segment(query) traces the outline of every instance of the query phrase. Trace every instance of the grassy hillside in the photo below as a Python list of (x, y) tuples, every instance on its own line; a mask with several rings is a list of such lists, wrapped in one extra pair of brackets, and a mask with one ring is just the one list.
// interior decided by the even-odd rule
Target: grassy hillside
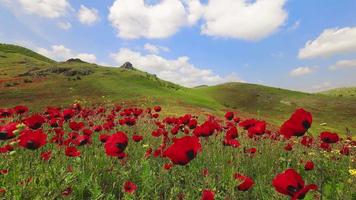
[(246, 117), (258, 117), (278, 125), (288, 118), (295, 108), (304, 107), (313, 113), (316, 124), (326, 123), (325, 127), (316, 126), (311, 132), (318, 132), (325, 129), (345, 133), (345, 127), (356, 131), (356, 102), (352, 99), (329, 96), (322, 94), (310, 94), (250, 84), (232, 83), (210, 87), (206, 86), (193, 88), (187, 88), (159, 79), (155, 76), (141, 71), (99, 66), (99, 65), (76, 61), (57, 63), (27, 49), (11, 45), (0, 45), (0, 97), (0, 107), (13, 106), (19, 104), (25, 104), (37, 110), (49, 105), (67, 105), (77, 100), (83, 103), (109, 103), (123, 102), (130, 104), (149, 106), (157, 104), (161, 104), (167, 109), (165, 113), (170, 114), (180, 114), (188, 112), (220, 114), (226, 110), (236, 110)]
[(326, 91), (320, 93), (323, 94), (331, 96), (346, 97), (356, 98), (356, 87), (349, 87), (345, 88), (339, 88)]

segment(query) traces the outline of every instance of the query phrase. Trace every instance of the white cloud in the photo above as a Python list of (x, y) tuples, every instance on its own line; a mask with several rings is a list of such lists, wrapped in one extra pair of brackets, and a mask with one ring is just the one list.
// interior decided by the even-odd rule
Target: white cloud
[(70, 4), (69, 4), (68, 0), (1, 0), (1, 2), (3, 2), (9, 6), (11, 6), (11, 8), (16, 10), (20, 8), (27, 14), (37, 15), (38, 16), (48, 18), (57, 18), (65, 16), (71, 8)]
[(69, 30), (72, 26), (70, 22), (58, 22), (57, 25), (58, 27), (65, 30)]
[(143, 71), (155, 74), (161, 79), (169, 81), (189, 87), (201, 85), (205, 84), (208, 85), (212, 85), (221, 83), (226, 82), (241, 81), (235, 73), (225, 77), (221, 77), (208, 69), (202, 69), (195, 66), (189, 62), (189, 57), (184, 56), (176, 59), (170, 60), (154, 54), (143, 55), (139, 52), (136, 52), (126, 48), (122, 48), (116, 53), (110, 55), (115, 60), (118, 65), (122, 65), (124, 62), (129, 61), (137, 68)]
[(37, 52), (52, 59), (59, 61), (62, 61), (67, 60), (71, 58), (79, 58), (83, 60), (84, 61), (94, 63), (92, 62), (96, 62), (96, 57), (94, 54), (80, 53), (78, 54), (74, 52), (70, 49), (62, 45), (54, 45), (49, 49), (41, 48), (37, 48)]
[(290, 73), (289, 75), (294, 77), (308, 75), (306, 74), (310, 74), (316, 71), (318, 67), (300, 67), (293, 69)]
[(152, 6), (143, 0), (116, 0), (110, 8), (110, 13), (108, 18), (117, 30), (119, 38), (134, 39), (143, 37), (148, 38), (165, 38), (175, 34), (181, 27), (195, 25), (200, 19), (203, 23), (201, 29), (201, 33), (205, 35), (228, 38), (234, 38), (248, 40), (258, 40), (267, 37), (279, 29), (284, 23), (288, 15), (284, 8), (286, 0), (209, 0), (207, 4), (202, 4), (200, 0), (162, 0)]
[(301, 59), (320, 57), (326, 57), (338, 54), (353, 52), (356, 52), (356, 27), (346, 27), (339, 29), (337, 28), (324, 30), (316, 39), (312, 41), (312, 40), (308, 41), (303, 49), (300, 49), (298, 57)]
[(295, 22), (292, 26), (288, 28), (288, 31), (293, 31), (299, 28), (300, 26), (300, 20), (299, 20)]
[(81, 23), (87, 25), (92, 25), (96, 23), (99, 19), (99, 14), (98, 10), (97, 10), (93, 8), (87, 8), (86, 6), (82, 5), (81, 4), (78, 14), (78, 18)]
[(288, 15), (284, 8), (286, 0), (257, 0), (253, 1), (241, 0), (210, 0), (205, 7), (204, 17), (205, 21), (202, 27), (202, 33), (211, 36), (249, 40), (258, 40), (266, 37), (277, 31), (279, 27), (283, 25)]
[(161, 51), (169, 52), (170, 50), (169, 48), (161, 46), (157, 46), (149, 43), (147, 43), (144, 45), (144, 49), (150, 53), (157, 54), (159, 54), (160, 50)]
[(330, 66), (330, 68), (328, 69), (335, 70), (346, 69), (350, 69), (352, 68), (356, 69), (356, 59), (352, 60), (341, 60), (335, 63), (334, 65)]
[(96, 56), (94, 54), (80, 53), (81, 54), (76, 54), (78, 55), (74, 56), (84, 61), (91, 63), (95, 63), (96, 61)]
[(312, 91), (316, 92), (325, 91), (330, 89), (333, 88), (332, 84), (329, 82), (323, 82), (323, 83), (316, 85), (312, 86)]
[(142, 0), (116, 0), (110, 8), (109, 19), (113, 27), (117, 29), (119, 37), (130, 39), (134, 39), (142, 37), (149, 38), (164, 38), (172, 35), (178, 31), (180, 27), (184, 26), (186, 23), (186, 14), (184, 6), (180, 0), (164, 0), (154, 5), (148, 5)]

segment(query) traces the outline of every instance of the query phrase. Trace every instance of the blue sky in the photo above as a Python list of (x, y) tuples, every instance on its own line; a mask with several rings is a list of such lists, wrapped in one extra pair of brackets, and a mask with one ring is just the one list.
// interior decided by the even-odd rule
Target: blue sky
[(203, 84), (212, 85), (230, 81), (241, 81), (304, 91), (318, 91), (336, 87), (356, 86), (356, 1), (352, 0), (339, 1), (331, 0), (205, 0), (152, 0), (148, 1), (138, 0), (94, 0), (90, 1), (78, 0), (0, 0), (0, 42), (20, 44), (60, 61), (73, 57), (78, 57), (88, 61), (110, 66), (118, 66), (126, 61), (130, 61), (139, 69), (157, 74), (161, 78), (190, 87)]

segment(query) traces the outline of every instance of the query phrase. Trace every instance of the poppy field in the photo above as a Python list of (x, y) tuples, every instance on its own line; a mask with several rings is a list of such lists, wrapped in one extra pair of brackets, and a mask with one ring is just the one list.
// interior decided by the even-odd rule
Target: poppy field
[(294, 111), (279, 127), (257, 118), (244, 118), (237, 112), (229, 111), (223, 116), (186, 114), (181, 116), (170, 116), (165, 114), (165, 108), (158, 106), (143, 108), (121, 105), (82, 106), (76, 103), (64, 108), (49, 106), (41, 112), (33, 112), (26, 106), (22, 105), (0, 109), (0, 198), (9, 199), (205, 199), (350, 199), (356, 199), (355, 141), (347, 134), (324, 131), (320, 133), (310, 133), (310, 128), (320, 124), (313, 124), (313, 114), (301, 108)]

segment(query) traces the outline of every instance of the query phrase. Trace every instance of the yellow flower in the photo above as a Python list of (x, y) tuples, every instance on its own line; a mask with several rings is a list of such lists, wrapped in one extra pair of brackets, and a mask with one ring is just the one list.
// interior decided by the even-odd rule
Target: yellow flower
[(356, 176), (356, 169), (350, 169), (349, 172), (351, 176)]

